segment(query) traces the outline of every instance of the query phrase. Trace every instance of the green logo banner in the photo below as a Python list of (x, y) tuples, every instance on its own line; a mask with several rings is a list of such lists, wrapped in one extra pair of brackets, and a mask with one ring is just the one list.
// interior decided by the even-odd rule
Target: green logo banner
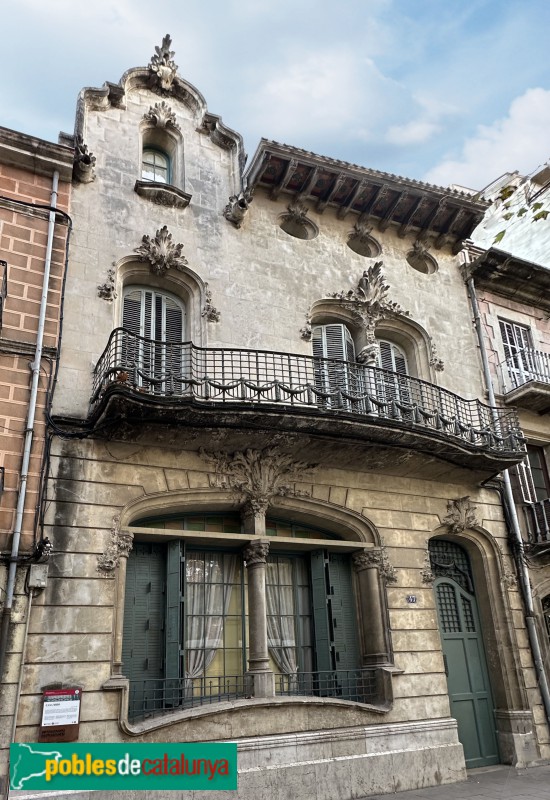
[(10, 787), (11, 791), (26, 790), (204, 790), (237, 790), (237, 747), (236, 743), (118, 744), (47, 744), (19, 743), (10, 745)]

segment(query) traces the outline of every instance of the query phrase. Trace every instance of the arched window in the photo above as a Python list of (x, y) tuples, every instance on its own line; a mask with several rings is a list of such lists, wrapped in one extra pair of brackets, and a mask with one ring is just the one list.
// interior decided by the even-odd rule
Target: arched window
[(320, 392), (320, 405), (326, 408), (341, 408), (348, 411), (351, 406), (350, 398), (353, 394), (361, 391), (361, 367), (355, 364), (356, 357), (354, 342), (350, 331), (346, 325), (339, 323), (331, 323), (323, 325), (314, 326), (312, 330), (312, 341), (313, 355), (317, 360), (315, 370), (315, 382)]
[(405, 352), (396, 344), (389, 340), (378, 340), (379, 347), (378, 366), (384, 369), (403, 375), (409, 375), (407, 359)]
[(176, 297), (145, 287), (129, 286), (124, 290), (122, 321), (122, 326), (125, 330), (122, 351), (123, 362), (135, 385), (159, 394), (178, 393), (182, 391), (182, 379), (186, 371), (185, 367), (189, 354), (183, 346), (185, 317), (183, 304)]
[(171, 183), (171, 177), (170, 160), (167, 154), (157, 149), (147, 147), (143, 149), (142, 160), (142, 167), (141, 176), (142, 180), (167, 184)]
[[(198, 515), (139, 520), (135, 525), (160, 529), (177, 536), (176, 531), (193, 532), (193, 542), (182, 538), (160, 543), (135, 542), (127, 564), (123, 649), (123, 671), (130, 681), (130, 717), (137, 718), (155, 710), (194, 706), (242, 696), (248, 657), (248, 608), (247, 573), (240, 551), (230, 537), (242, 530), (237, 516)], [(276, 694), (296, 695), (301, 694), (359, 700), (356, 674), (360, 661), (351, 561), (349, 554), (330, 550), (338, 536), (284, 520), (266, 520), (266, 532), (272, 543), (266, 570), (266, 618), (271, 669), (275, 674)], [(223, 550), (199, 541), (200, 531), (228, 535)], [(282, 536), (286, 542), (278, 549), (274, 543)], [(298, 547), (294, 553), (289, 540), (296, 539)], [(308, 539), (316, 541), (307, 552)], [(326, 540), (326, 547), (319, 547), (321, 540)]]

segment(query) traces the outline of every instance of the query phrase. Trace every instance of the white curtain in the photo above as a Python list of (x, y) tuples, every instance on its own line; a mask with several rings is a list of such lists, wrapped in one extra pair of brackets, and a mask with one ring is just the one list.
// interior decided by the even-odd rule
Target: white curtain
[(283, 674), (289, 676), (289, 691), (297, 685), (296, 640), (295, 630), (292, 564), (290, 560), (280, 558), (276, 561), (268, 561), (266, 585), (268, 646), (273, 659)]
[(185, 647), (186, 651), (186, 690), (189, 694), (193, 689), (193, 679), (203, 675), (214, 658), (219, 647), (223, 633), (224, 618), (229, 608), (236, 565), (236, 555), (214, 553), (194, 556), (190, 552), (186, 564), (186, 580), (187, 626)]

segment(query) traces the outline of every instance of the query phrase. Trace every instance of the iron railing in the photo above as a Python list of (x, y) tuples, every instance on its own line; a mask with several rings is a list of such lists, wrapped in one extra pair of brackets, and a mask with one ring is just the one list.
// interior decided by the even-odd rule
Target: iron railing
[(129, 719), (135, 721), (140, 719), (152, 717), (182, 708), (189, 709), (244, 697), (246, 696), (245, 677), (241, 675), (231, 676), (225, 676), (171, 679), (150, 679), (137, 681), (129, 680), (129, 691), (128, 714)]
[(536, 381), (550, 385), (550, 353), (528, 348), (519, 351), (501, 363), (501, 380), (503, 391), (506, 393), (531, 381)]
[(550, 498), (532, 503), (526, 503), (523, 507), (527, 527), (529, 542), (533, 544), (550, 543)]
[(275, 689), (276, 695), (296, 696), (312, 696), (328, 698), (335, 698), (365, 703), (374, 703), (380, 696), (379, 682), (377, 678), (378, 668), (369, 669), (337, 670), (310, 672), (299, 672), (292, 674), (275, 674)]
[[(128, 718), (132, 721), (153, 717), (180, 709), (189, 709), (244, 698), (250, 696), (246, 676), (226, 676), (173, 679), (151, 679), (129, 682)], [(305, 696), (341, 699), (364, 703), (376, 703), (382, 691), (377, 673), (377, 668), (366, 669), (301, 672), (291, 675), (275, 674), (275, 692), (277, 696)]]
[(168, 343), (140, 337), (123, 328), (115, 329), (95, 368), (91, 404), (93, 410), (109, 385), (117, 384), (152, 398), (234, 404), (267, 404), (295, 408), (308, 408), (324, 412), (351, 415), (358, 419), (384, 419), (410, 427), (429, 429), (488, 451), (521, 452), (525, 449), (516, 411), (491, 408), (477, 400), (467, 400), (447, 390), (416, 378), (352, 362), (277, 352), (235, 349), (202, 348), (189, 343)]

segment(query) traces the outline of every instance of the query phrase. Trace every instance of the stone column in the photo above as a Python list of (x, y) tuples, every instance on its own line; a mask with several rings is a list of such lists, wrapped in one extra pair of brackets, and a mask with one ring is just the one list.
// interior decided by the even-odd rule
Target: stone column
[(357, 573), (361, 631), (362, 635), (362, 667), (389, 665), (391, 663), (387, 614), (383, 581), (380, 571), (383, 561), (382, 551), (376, 549), (358, 551), (352, 556), (355, 569)]
[(126, 574), (127, 562), (128, 557), (133, 545), (133, 534), (128, 532), (118, 532), (117, 538), (118, 571), (116, 584), (115, 613), (115, 625), (112, 670), (111, 678), (117, 678), (122, 677), (122, 651), (125, 595)]
[[(256, 697), (271, 697), (275, 695), (274, 676), (269, 666), (269, 658), (267, 628), (266, 569), (269, 541), (265, 539), (254, 539), (242, 551), (246, 563), (248, 582), (248, 613), (249, 659), (247, 677), (250, 694)], [(250, 501), (243, 510), (243, 516), (245, 533), (265, 535), (265, 513), (267, 504)]]

